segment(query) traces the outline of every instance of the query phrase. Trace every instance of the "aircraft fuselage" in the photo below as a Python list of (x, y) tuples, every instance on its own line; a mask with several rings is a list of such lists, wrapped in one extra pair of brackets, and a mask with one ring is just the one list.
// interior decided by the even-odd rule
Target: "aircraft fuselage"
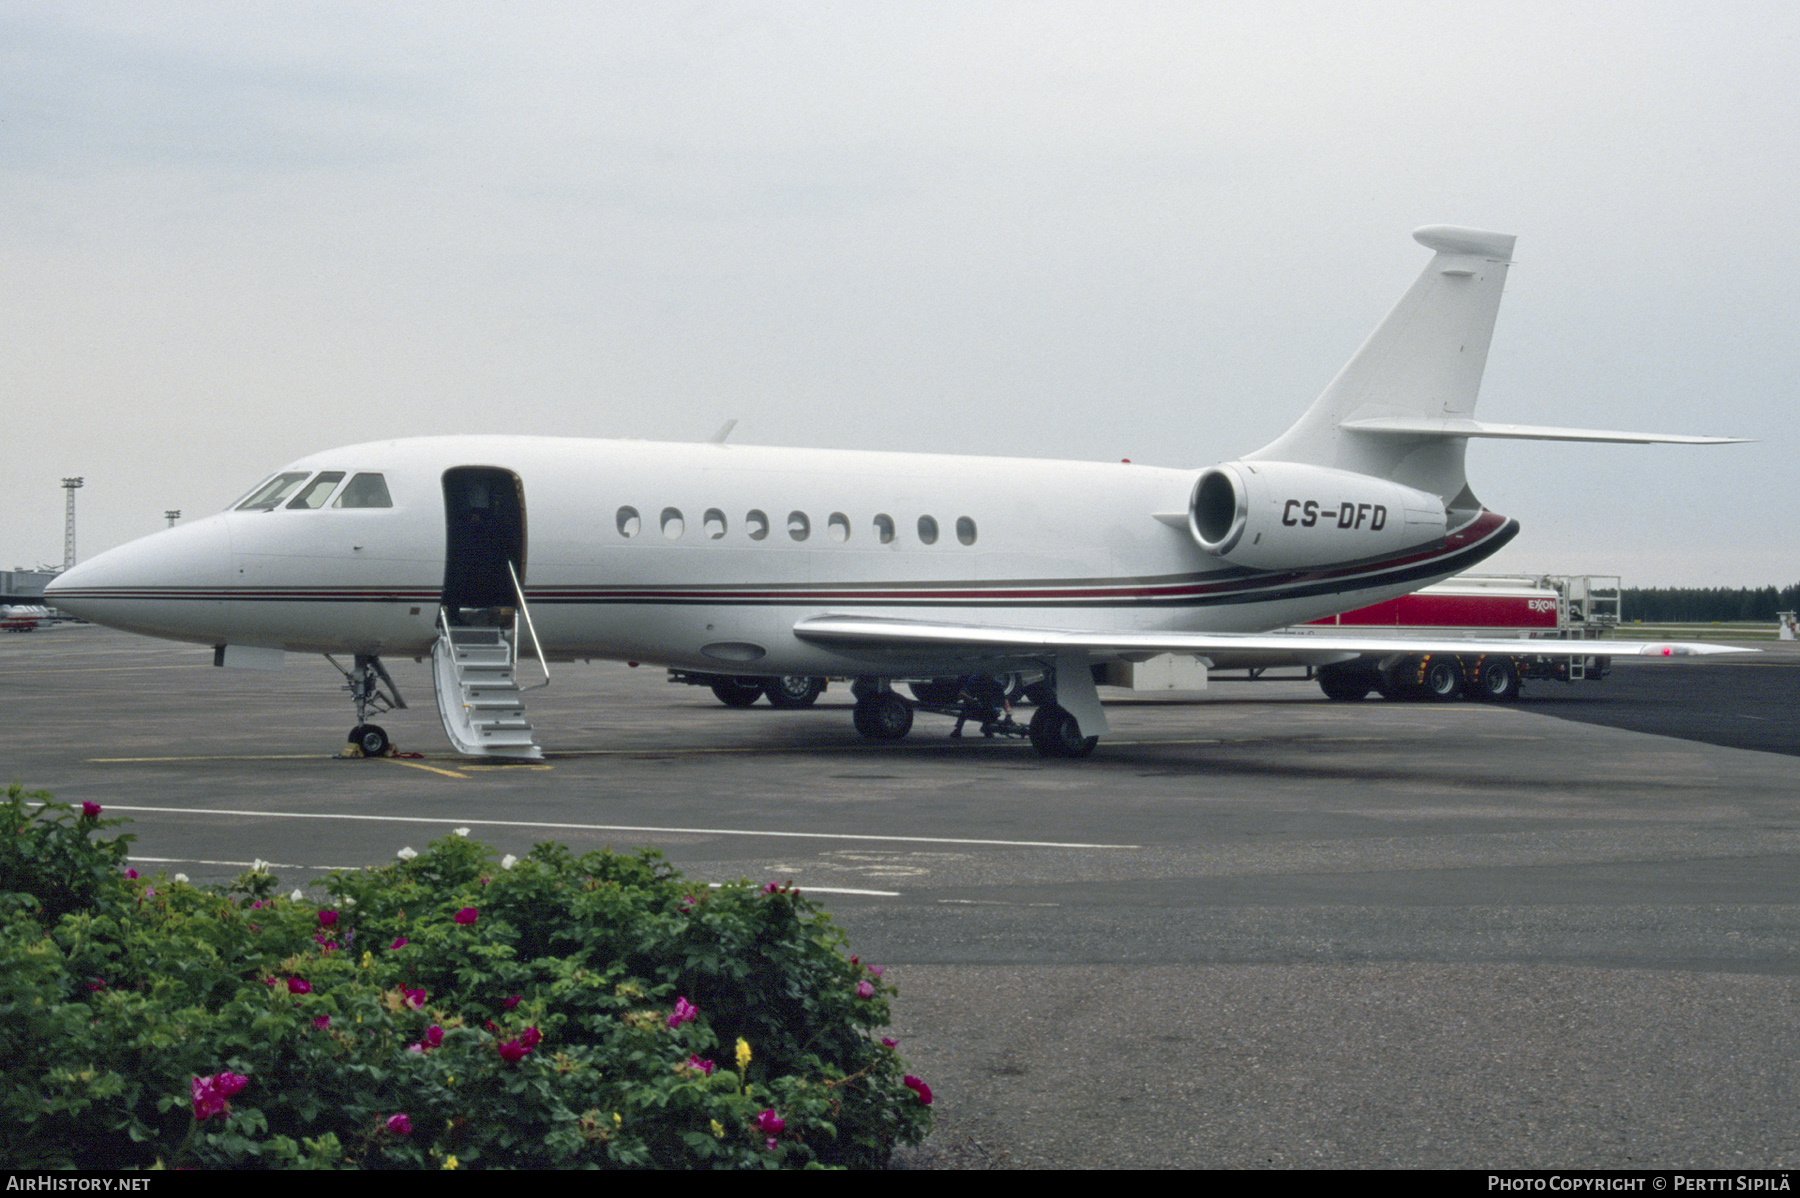
[[(799, 620), (825, 613), (901, 616), (966, 624), (1244, 632), (1288, 625), (1399, 595), (1473, 565), (1509, 539), (1517, 525), (1487, 512), (1472, 513), (1433, 545), (1323, 568), (1269, 572), (1233, 566), (1201, 548), (1187, 523), (1199, 472), (1126, 464), (529, 437), (415, 438), (351, 446), (301, 458), (281, 472), (320, 482), (318, 507), (286, 498), (263, 511), (235, 509), (147, 537), (78, 566), (55, 583), (56, 602), (94, 621), (168, 639), (301, 651), (420, 656), (430, 651), (447, 585), (452, 590), (494, 522), (517, 524), (510, 547), (545, 652), (552, 658), (614, 659), (730, 672), (830, 675), (898, 671), (897, 658), (808, 643), (792, 633)], [(389, 506), (332, 506), (351, 484), (328, 476), (382, 478)], [(908, 672), (956, 671), (956, 660), (918, 652), (904, 658)], [(453, 479), (472, 475), (508, 497), (461, 496)], [(1346, 537), (1376, 524), (1367, 505), (1351, 504)], [(456, 532), (478, 502), (493, 503), (472, 534)], [(1333, 497), (1299, 494), (1284, 502), (1322, 506), (1341, 507)]]

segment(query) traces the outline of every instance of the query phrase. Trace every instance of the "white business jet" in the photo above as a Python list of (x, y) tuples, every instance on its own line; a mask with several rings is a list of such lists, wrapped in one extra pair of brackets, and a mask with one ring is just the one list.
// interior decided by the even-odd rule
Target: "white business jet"
[[(728, 676), (853, 676), (856, 729), (874, 740), (904, 737), (920, 704), (892, 689), (897, 680), (1035, 677), (1030, 727), (998, 721), (1047, 756), (1084, 757), (1108, 727), (1093, 668), (1170, 653), (1196, 656), (1300, 650), (1300, 660), (1321, 665), (1394, 649), (1378, 637), (1266, 633), (1401, 595), (1470, 568), (1515, 537), (1518, 524), (1483, 507), (1463, 475), (1469, 438), (1713, 444), (1715, 438), (1478, 423), (1472, 418), (1514, 237), (1435, 225), (1413, 235), (1435, 255), (1403, 298), (1299, 421), (1263, 450), (1207, 468), (824, 450), (509, 436), (459, 436), (390, 440), (331, 450), (291, 463), (224, 512), (120, 546), (64, 573), (47, 588), (46, 601), (98, 624), (211, 646), (220, 666), (278, 668), (283, 651), (350, 655), (355, 749), (375, 756), (389, 744), (368, 714), (404, 704), (381, 663), (382, 655), (431, 656), (439, 711), (455, 748), (477, 756), (540, 757), (515, 674), (523, 650), (543, 662), (608, 658)], [(1472, 655), (1517, 651), (1517, 641), (1410, 642), (1409, 652)], [(1609, 641), (1611, 655), (1726, 652), (1711, 646)]]

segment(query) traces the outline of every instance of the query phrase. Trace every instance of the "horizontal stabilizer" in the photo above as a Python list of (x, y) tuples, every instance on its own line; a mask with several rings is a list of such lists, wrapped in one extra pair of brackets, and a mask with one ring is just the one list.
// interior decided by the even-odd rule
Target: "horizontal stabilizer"
[(1413, 437), (1478, 438), (1626, 443), (1718, 444), (1746, 443), (1747, 439), (1737, 438), (1552, 427), (1479, 422), (1471, 419), (1410, 416), (1387, 416), (1354, 419), (1341, 422), (1338, 427), (1351, 432)]
[(975, 661), (984, 656), (1017, 656), (1022, 654), (1083, 652), (1097, 656), (1164, 653), (1297, 652), (1310, 654), (1487, 653), (1562, 655), (1572, 653), (1662, 657), (1747, 653), (1758, 650), (1702, 643), (1538, 640), (1519, 638), (1405, 638), (1329, 633), (1277, 633), (1243, 634), (1172, 631), (1112, 631), (993, 626), (856, 615), (825, 615), (803, 619), (795, 625), (795, 635), (806, 641), (874, 651), (945, 653)]

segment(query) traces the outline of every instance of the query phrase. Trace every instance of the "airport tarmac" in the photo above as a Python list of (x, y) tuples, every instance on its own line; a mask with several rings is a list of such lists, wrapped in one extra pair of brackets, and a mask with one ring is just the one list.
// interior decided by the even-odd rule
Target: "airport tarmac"
[(553, 686), (527, 696), (548, 760), (526, 766), (478, 765), (448, 752), (421, 665), (388, 663), (412, 707), (380, 721), (415, 759), (335, 760), (353, 713), (325, 661), (293, 656), (276, 675), (212, 669), (210, 651), (81, 626), (0, 638), (7, 778), (134, 818), (139, 866), (219, 881), (262, 857), (298, 886), (331, 868), (375, 864), (461, 826), (506, 853), (552, 838), (578, 849), (653, 845), (693, 879), (790, 879), (825, 902), (864, 959), (889, 964), (902, 1049), (937, 1094), (938, 1131), (911, 1165), (1016, 1166), (1789, 1168), (1800, 1158), (1800, 730), (1800, 656), (1789, 643), (1749, 661), (1626, 662), (1600, 684), (1530, 685), (1519, 705), (1328, 703), (1309, 682), (1219, 682), (1202, 695), (1109, 701), (1113, 732), (1085, 762), (1041, 760), (1024, 741), (948, 740), (949, 721), (923, 716), (908, 741), (877, 745), (854, 734), (842, 686), (807, 711), (723, 708), (707, 692), (616, 664), (553, 666)]

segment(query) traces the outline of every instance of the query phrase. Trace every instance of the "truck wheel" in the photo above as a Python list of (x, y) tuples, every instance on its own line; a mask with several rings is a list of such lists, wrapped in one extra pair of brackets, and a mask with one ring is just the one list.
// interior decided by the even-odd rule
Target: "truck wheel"
[(1486, 656), (1479, 660), (1465, 693), (1478, 700), (1493, 702), (1509, 702), (1516, 699), (1520, 690), (1520, 678), (1517, 668), (1511, 659), (1505, 656)]
[(1462, 671), (1455, 658), (1445, 655), (1433, 655), (1426, 658), (1420, 671), (1421, 697), (1435, 701), (1444, 701), (1456, 698), (1462, 690)]
[(953, 705), (957, 700), (959, 695), (958, 679), (951, 679), (916, 680), (908, 683), (908, 687), (919, 702), (943, 706)]
[(1414, 700), (1423, 696), (1420, 686), (1421, 659), (1417, 657), (1405, 657), (1390, 667), (1379, 670), (1375, 689), (1387, 700)]
[(1338, 701), (1361, 701), (1374, 689), (1374, 680), (1367, 671), (1342, 668), (1337, 666), (1327, 666), (1320, 669), (1317, 678), (1322, 691), (1327, 698)]

